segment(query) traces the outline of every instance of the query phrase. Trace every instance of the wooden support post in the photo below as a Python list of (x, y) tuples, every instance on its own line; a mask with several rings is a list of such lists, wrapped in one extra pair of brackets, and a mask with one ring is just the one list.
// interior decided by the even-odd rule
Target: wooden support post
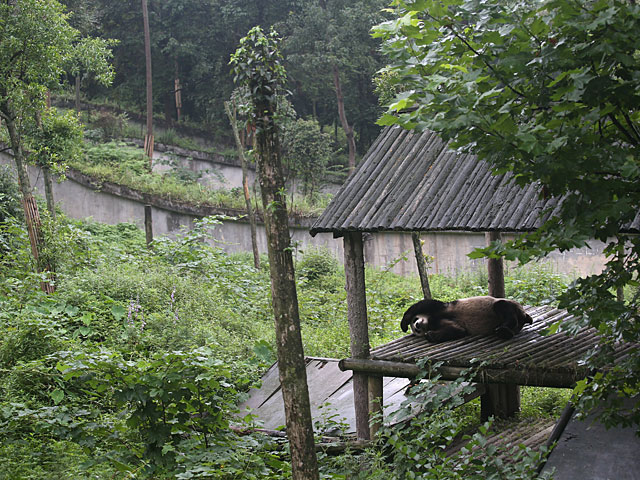
[(383, 423), (382, 417), (383, 413), (383, 376), (369, 376), (368, 381), (369, 412), (372, 417), (377, 414), (376, 418), (371, 420), (370, 427), (370, 437), (372, 440)]
[(432, 298), (428, 277), (427, 267), (425, 257), (422, 248), (422, 242), (420, 236), (420, 232), (412, 232), (412, 238), (419, 276), (421, 283), (424, 298), (428, 300)]
[[(488, 277), (489, 295), (499, 298), (505, 298), (504, 273), (503, 258), (494, 259), (496, 258), (488, 258)], [(491, 232), (486, 234), (487, 244), (492, 242), (501, 240), (501, 236), (500, 232)]]
[[(481, 398), (481, 420), (486, 421), (489, 417), (493, 416), (501, 418), (506, 418), (516, 413), (520, 410), (520, 390), (518, 385), (514, 384), (488, 384), (486, 393)], [(504, 271), (503, 258), (496, 259), (490, 258), (488, 261), (488, 277), (489, 295), (499, 298), (505, 298)], [(491, 232), (486, 235), (488, 243), (501, 240), (501, 236), (500, 232)]]
[(144, 220), (146, 240), (146, 244), (149, 249), (153, 240), (152, 217), (152, 205), (145, 205), (144, 208), (145, 216)]
[[(344, 238), (344, 258), (346, 281), (347, 303), (347, 313), (350, 331), (350, 343), (351, 353), (353, 358), (365, 359), (369, 358), (370, 351), (366, 302), (364, 256), (362, 234), (358, 232), (346, 234)], [(359, 439), (370, 440), (369, 415), (368, 380), (367, 374), (353, 373), (353, 380), (354, 402), (356, 422), (356, 434)]]

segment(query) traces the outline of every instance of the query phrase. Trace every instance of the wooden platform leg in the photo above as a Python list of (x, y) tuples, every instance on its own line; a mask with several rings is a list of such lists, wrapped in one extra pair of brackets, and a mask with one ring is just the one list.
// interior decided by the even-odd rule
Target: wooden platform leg
[(481, 396), (481, 421), (485, 421), (492, 416), (499, 418), (507, 418), (520, 411), (520, 393), (519, 386), (514, 384), (488, 384), (486, 393)]
[[(368, 323), (366, 303), (365, 275), (363, 241), (361, 233), (349, 233), (344, 236), (344, 251), (347, 300), (347, 314), (349, 325), (351, 354), (353, 358), (364, 359), (369, 358), (370, 347), (368, 332)], [(367, 375), (354, 373), (353, 378), (354, 404), (356, 419), (356, 431), (358, 439), (370, 440), (370, 431), (368, 409), (368, 380)]]
[[(370, 439), (374, 439), (377, 432), (382, 425), (383, 403), (383, 377), (379, 376), (369, 376), (368, 381), (369, 407), (370, 431)], [(378, 418), (373, 418), (375, 414), (379, 414)]]
[[(486, 392), (481, 398), (481, 419), (483, 422), (492, 416), (500, 418), (506, 418), (516, 413), (520, 410), (520, 393), (519, 386), (514, 384), (488, 384)], [(502, 258), (490, 258), (487, 263), (488, 267), (488, 285), (489, 295), (499, 298), (504, 298), (505, 294), (504, 275), (504, 267)], [(486, 234), (486, 238), (487, 244), (501, 241), (501, 233), (494, 231)]]
[(365, 440), (369, 440), (370, 436), (368, 394), (368, 379), (367, 375), (359, 373), (353, 373), (352, 382), (354, 398), (354, 405), (356, 425), (356, 431), (358, 439)]

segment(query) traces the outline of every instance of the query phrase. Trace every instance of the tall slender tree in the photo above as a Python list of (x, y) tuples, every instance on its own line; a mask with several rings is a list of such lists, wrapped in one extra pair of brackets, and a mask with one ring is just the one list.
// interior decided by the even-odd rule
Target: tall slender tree
[(239, 157), (241, 161), (243, 191), (250, 224), (251, 240), (255, 269), (260, 269), (260, 259), (257, 242), (257, 229), (256, 220), (249, 189), (247, 160), (245, 150), (245, 146), (240, 134), (238, 114), (239, 106), (239, 99), (242, 95), (236, 90), (230, 101), (224, 103), (225, 109), (231, 125), (235, 140)]
[(314, 480), (318, 478), (317, 460), (315, 451), (305, 363), (302, 344), (299, 315), (287, 210), (276, 115), (278, 97), (286, 77), (278, 47), (278, 39), (275, 30), (266, 35), (260, 27), (253, 27), (241, 41), (231, 60), (236, 82), (249, 88), (253, 102), (252, 121), (256, 127), (257, 147), (258, 153), (257, 160), (268, 245), (272, 300), (275, 319), (279, 374), (285, 409), (287, 433), (291, 446), (292, 475), (294, 480)]
[(152, 168), (154, 144), (153, 125), (153, 99), (152, 76), (151, 42), (150, 37), (149, 18), (147, 4), (147, 0), (141, 0), (144, 36), (146, 76), (146, 132), (144, 146), (145, 153), (149, 160), (149, 168)]

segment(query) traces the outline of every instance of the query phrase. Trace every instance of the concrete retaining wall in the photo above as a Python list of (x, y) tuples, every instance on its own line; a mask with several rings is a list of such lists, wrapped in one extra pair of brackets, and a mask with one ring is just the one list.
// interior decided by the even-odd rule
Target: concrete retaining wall
[[(159, 199), (150, 199), (126, 188), (111, 185), (95, 186), (83, 176), (70, 172), (69, 179), (53, 185), (56, 202), (69, 217), (80, 219), (91, 218), (96, 221), (111, 224), (130, 222), (143, 228), (145, 203), (152, 204), (153, 228), (155, 236), (167, 235), (173, 237), (183, 228), (191, 228), (195, 219), (214, 214), (213, 210), (168, 203)], [(479, 233), (442, 232), (444, 233), (423, 233), (424, 251), (433, 258), (430, 268), (431, 273), (453, 273), (473, 270), (484, 266), (484, 260), (470, 260), (466, 255), (474, 249), (485, 245), (485, 234)], [(399, 232), (365, 234), (365, 261), (380, 268), (392, 265), (391, 271), (402, 275), (416, 274), (411, 234)], [(580, 249), (569, 252), (552, 254), (545, 263), (558, 272), (581, 275), (599, 272), (603, 266), (602, 244), (594, 241), (591, 249)], [(247, 220), (225, 221), (214, 229), (213, 236), (217, 244), (227, 252), (251, 252), (250, 228)], [(343, 255), (342, 239), (334, 239), (331, 234), (319, 234), (313, 238), (307, 233), (312, 219), (299, 219), (298, 223), (290, 226), (292, 239), (297, 249), (304, 251), (312, 247), (325, 247), (342, 261)], [(41, 172), (34, 167), (30, 167), (30, 174), (37, 193), (44, 193)], [(263, 226), (259, 224), (258, 245), (260, 252), (266, 253), (266, 237)], [(13, 160), (6, 152), (0, 154), (0, 163), (13, 166)]]

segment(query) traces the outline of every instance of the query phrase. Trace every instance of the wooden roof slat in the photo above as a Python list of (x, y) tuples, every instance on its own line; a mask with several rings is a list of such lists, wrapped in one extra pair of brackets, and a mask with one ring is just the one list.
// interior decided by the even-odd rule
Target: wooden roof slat
[(465, 217), (464, 212), (469, 206), (474, 204), (474, 199), (478, 193), (477, 190), (482, 181), (485, 177), (482, 173), (484, 166), (481, 162), (476, 161), (473, 157), (466, 156), (465, 161), (473, 166), (473, 168), (469, 175), (464, 180), (465, 182), (461, 189), (463, 196), (460, 201), (455, 203), (453, 207), (449, 209), (446, 217), (441, 220), (446, 224), (451, 224), (458, 219), (464, 221)]
[[(375, 178), (375, 172), (381, 170), (384, 166), (384, 162), (380, 161), (369, 161), (371, 162), (362, 163), (349, 177), (338, 192), (323, 214), (331, 217), (339, 215), (343, 212), (352, 212), (357, 207), (358, 202), (362, 200), (362, 195), (358, 195), (351, 186), (354, 184), (361, 185), (364, 190), (368, 190), (370, 184)], [(378, 137), (377, 141), (371, 149), (371, 160), (381, 158), (389, 152), (393, 150), (393, 146), (402, 142), (407, 133), (398, 128), (396, 131), (389, 130), (388, 135)]]
[[(401, 209), (398, 216), (392, 222), (391, 229), (401, 228), (405, 223), (414, 221), (413, 216), (421, 217), (427, 214), (430, 210), (429, 206), (433, 204), (440, 187), (448, 177), (448, 171), (443, 167), (444, 157), (446, 153), (446, 144), (440, 140), (437, 136), (433, 135), (430, 140), (426, 145), (426, 152), (415, 158), (417, 165), (416, 167), (422, 175), (422, 181), (415, 182), (417, 176), (412, 177), (413, 182), (407, 181), (404, 186), (405, 191), (411, 192), (410, 199)], [(420, 165), (427, 166), (426, 170), (421, 170)], [(407, 172), (412, 175), (414, 172)]]
[(368, 213), (371, 222), (375, 229), (379, 224), (382, 228), (394, 219), (387, 218), (390, 212), (381, 207), (388, 202), (388, 195), (393, 194), (393, 202), (397, 201), (398, 205), (406, 205), (406, 203), (412, 196), (411, 183), (405, 180), (408, 174), (415, 177), (424, 176), (429, 169), (430, 161), (421, 162), (416, 166), (415, 158), (421, 158), (417, 153), (422, 151), (424, 146), (430, 146), (434, 139), (433, 137), (423, 136), (418, 136), (415, 142), (407, 142), (407, 148), (398, 153), (397, 167), (388, 177), (388, 179), (382, 179), (381, 182), (383, 188), (382, 192), (373, 192), (374, 196), (374, 202)]
[[(477, 162), (464, 161), (464, 159), (459, 159), (462, 161), (454, 163), (455, 167), (450, 169), (446, 184), (440, 188), (440, 194), (434, 210), (432, 214), (433, 220), (436, 224), (446, 223), (446, 218), (450, 219), (453, 214), (450, 210), (455, 210), (455, 206), (459, 204), (457, 200), (461, 195), (465, 193), (465, 190), (461, 188), (470, 172), (473, 171), (474, 163)], [(453, 152), (449, 152), (443, 158), (446, 167), (452, 165), (451, 159), (457, 155)]]
[(383, 143), (387, 150), (381, 149), (380, 160), (371, 164), (368, 168), (356, 169), (356, 173), (362, 171), (363, 174), (354, 179), (354, 183), (359, 186), (356, 188), (352, 188), (347, 192), (350, 197), (350, 202), (343, 211), (346, 213), (345, 226), (357, 225), (357, 218), (365, 213), (368, 209), (359, 207), (365, 199), (360, 190), (374, 193), (379, 186), (379, 178), (384, 172), (388, 170), (386, 159), (390, 156), (399, 148), (405, 144), (404, 140), (410, 134), (407, 132), (401, 132), (397, 136), (389, 138), (393, 141)]

